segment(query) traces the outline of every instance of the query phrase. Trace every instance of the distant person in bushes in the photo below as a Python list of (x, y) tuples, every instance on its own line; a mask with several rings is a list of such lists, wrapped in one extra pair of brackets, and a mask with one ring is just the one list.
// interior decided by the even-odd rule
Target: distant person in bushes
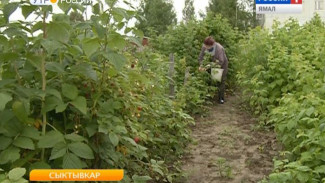
[(219, 93), (219, 103), (223, 104), (224, 102), (225, 83), (227, 75), (228, 69), (228, 60), (224, 49), (222, 45), (218, 43), (210, 36), (206, 38), (205, 37), (204, 43), (201, 50), (199, 57), (199, 70), (201, 71), (205, 71), (205, 68), (202, 67), (202, 63), (205, 53), (207, 53), (211, 55), (211, 61), (213, 62), (217, 62), (218, 60), (218, 63), (224, 71), (223, 72), (221, 81), (218, 86), (219, 90), (218, 95)]

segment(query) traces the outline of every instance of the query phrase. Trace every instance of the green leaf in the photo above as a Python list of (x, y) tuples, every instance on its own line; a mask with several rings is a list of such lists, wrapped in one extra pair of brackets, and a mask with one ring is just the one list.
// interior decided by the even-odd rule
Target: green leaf
[(111, 142), (114, 146), (117, 146), (119, 142), (119, 138), (118, 137), (115, 133), (111, 132), (109, 135), (109, 138)]
[(62, 104), (64, 103), (60, 104), (55, 108), (56, 112), (57, 113), (58, 113), (62, 112), (66, 110), (68, 104)]
[(5, 136), (10, 137), (15, 137), (23, 130), (23, 126), (21, 122), (16, 118), (13, 112), (14, 111), (7, 110), (3, 110), (5, 111), (0, 112), (0, 130)]
[(298, 181), (296, 182), (303, 183), (307, 183), (309, 178), (309, 174), (307, 173), (299, 172), (298, 174), (297, 172), (297, 177)]
[(116, 127), (115, 125), (114, 131), (119, 134), (127, 134), (127, 128), (126, 130), (125, 126), (123, 126), (117, 125)]
[(13, 111), (16, 117), (22, 122), (28, 122), (29, 120), (28, 115), (29, 115), (25, 108), (25, 106), (22, 102), (18, 101), (15, 101), (12, 106)]
[(108, 69), (107, 74), (111, 77), (113, 77), (117, 75), (118, 73), (115, 68), (111, 67), (113, 68), (110, 68)]
[(40, 138), (40, 133), (36, 128), (32, 127), (31, 127), (27, 126), (29, 127), (24, 127), (23, 132), (22, 130), (21, 136), (26, 137), (28, 137), (32, 139), (39, 140)]
[(0, 154), (0, 164), (5, 164), (9, 162), (13, 162), (20, 158), (20, 153), (19, 155), (20, 149), (15, 147), (10, 147), (7, 149), (3, 150)]
[(101, 114), (106, 114), (113, 113), (114, 111), (114, 109), (112, 105), (113, 101), (111, 100), (108, 101), (103, 103), (98, 104), (100, 105), (100, 110), (99, 110)]
[(68, 149), (76, 155), (82, 158), (87, 159), (94, 159), (94, 155), (92, 150), (91, 149), (87, 144), (79, 142), (74, 143), (70, 144), (69, 143)]
[(159, 168), (154, 167), (153, 170), (153, 171), (158, 173), (162, 176), (164, 176), (164, 175), (163, 171)]
[(18, 60), (19, 59), (19, 55), (17, 53), (11, 52), (7, 52), (9, 53), (2, 53), (0, 54), (2, 61), (9, 62), (13, 62)]
[(22, 13), (25, 19), (27, 19), (30, 14), (38, 8), (38, 6), (32, 6), (34, 5), (31, 6), (27, 5), (23, 5), (22, 7), (21, 5)]
[(296, 167), (296, 169), (303, 172), (307, 172), (311, 171), (311, 168), (307, 166), (300, 166)]
[(91, 137), (96, 133), (98, 129), (98, 125), (94, 124), (89, 124), (86, 128), (86, 130), (88, 134), (89, 137)]
[(321, 166), (316, 167), (314, 171), (317, 173), (319, 173), (324, 174), (325, 172), (325, 165), (321, 165)]
[(64, 138), (62, 134), (60, 132), (56, 131), (49, 131), (51, 132), (47, 132), (45, 136), (42, 136), (38, 143), (38, 147), (41, 148), (49, 148), (54, 147), (57, 143), (62, 142), (64, 142)]
[(168, 182), (173, 182), (173, 175), (168, 175), (167, 178)]
[(59, 142), (61, 143), (57, 143), (54, 147), (51, 152), (50, 160), (56, 159), (64, 156), (67, 152), (67, 145), (63, 142)]
[(324, 151), (317, 155), (317, 158), (322, 159), (320, 160), (325, 161), (325, 151)]
[(150, 176), (142, 176), (134, 175), (133, 174), (132, 179), (134, 182), (135, 183), (145, 183), (153, 178), (149, 177)]
[(71, 3), (64, 2), (60, 3), (62, 2), (58, 3), (59, 8), (63, 11), (63, 12), (68, 13), (71, 8)]
[(136, 11), (131, 10), (127, 10), (126, 12), (130, 18), (131, 17), (132, 17), (136, 15)]
[(131, 138), (127, 137), (123, 137), (123, 139), (124, 139), (132, 144), (132, 145), (137, 146), (137, 143)]
[(128, 34), (131, 30), (132, 32), (132, 28), (128, 27), (126, 27), (124, 31), (124, 34)]
[(33, 142), (30, 138), (24, 137), (18, 137), (14, 140), (13, 145), (16, 145), (14, 146), (19, 147), (25, 149), (34, 150), (35, 148), (35, 146)]
[(41, 149), (36, 149), (32, 151), (24, 151), (24, 153), (22, 157), (15, 161), (11, 164), (11, 167), (20, 167), (24, 166), (34, 159), (36, 155), (37, 156), (40, 153)]
[(48, 38), (54, 40), (64, 42), (68, 42), (70, 36), (69, 32), (64, 24), (65, 23), (51, 22), (50, 22), (47, 27), (47, 32)]
[(324, 132), (325, 128), (325, 123), (321, 123), (319, 127), (320, 131), (323, 132)]
[(75, 155), (71, 153), (68, 153), (64, 155), (63, 159), (62, 168), (65, 169), (78, 169), (82, 168), (82, 163), (80, 159)]
[(95, 38), (91, 39), (84, 39), (83, 42), (83, 49), (86, 55), (89, 57), (94, 53), (95, 53), (100, 46), (98, 38)]
[(18, 3), (9, 3), (5, 5), (2, 10), (3, 12), (3, 14), (5, 18), (6, 22), (9, 22), (9, 18), (12, 13), (15, 12), (19, 5)]
[(62, 94), (66, 97), (72, 100), (76, 99), (78, 95), (78, 90), (76, 86), (68, 84), (63, 84), (62, 87)]
[(50, 97), (46, 97), (45, 100), (45, 104), (43, 108), (42, 109), (42, 113), (45, 113), (53, 110), (56, 109), (57, 106), (61, 104), (62, 104), (64, 103), (56, 98), (58, 97), (51, 96)]
[(99, 3), (96, 3), (96, 4), (92, 6), (92, 12), (96, 15), (100, 14), (100, 7)]
[(27, 58), (29, 63), (38, 70), (40, 71), (42, 60), (43, 59), (39, 56), (35, 55), (28, 53), (30, 54), (27, 54), (26, 58)]
[[(28, 181), (23, 178), (20, 178), (20, 179), (13, 181), (8, 181), (7, 183), (11, 183), (13, 182), (18, 183), (28, 183)], [(5, 182), (1, 182), (1, 183), (5, 183), (7, 182), (3, 181)]]
[(83, 52), (81, 48), (77, 45), (68, 45), (70, 46), (68, 50), (70, 54), (75, 55), (73, 56), (78, 56), (82, 54), (83, 54)]
[(133, 37), (128, 37), (128, 40), (133, 43), (137, 45), (138, 47), (142, 47), (142, 42), (139, 38)]
[(37, 22), (37, 23), (33, 25), (32, 30), (32, 32), (35, 32), (42, 29), (43, 27), (43, 23), (44, 22), (41, 21)]
[(94, 28), (96, 29), (94, 29), (97, 34), (99, 38), (104, 39), (106, 31), (106, 30), (102, 25), (98, 23), (94, 23)]
[(10, 170), (8, 174), (9, 179), (15, 181), (19, 180), (21, 178), (25, 175), (26, 171), (26, 169), (24, 168), (15, 168), (11, 170)]
[(62, 101), (62, 97), (60, 92), (58, 90), (54, 89), (48, 89), (50, 88), (46, 89), (46, 94), (48, 95), (52, 95), (56, 97), (61, 101)]
[(54, 62), (47, 62), (46, 65), (46, 70), (51, 71), (57, 73), (64, 73), (64, 69), (62, 65), (60, 63)]
[(92, 66), (87, 63), (81, 63), (81, 64), (73, 66), (71, 68), (72, 73), (74, 73), (82, 75), (87, 78), (89, 78), (95, 81), (97, 81), (97, 74), (95, 70), (94, 70)]
[(12, 139), (8, 137), (2, 136), (0, 136), (0, 150), (3, 150), (7, 148), (12, 143)]
[(0, 45), (4, 46), (2, 47), (7, 47), (9, 43), (7, 38), (5, 36), (1, 35), (0, 36)]
[(51, 166), (48, 164), (44, 162), (35, 162), (37, 163), (32, 163), (34, 164), (30, 165), (29, 170), (29, 172), (33, 170), (34, 169), (51, 169)]
[(307, 116), (311, 116), (311, 114), (313, 114), (315, 110), (315, 108), (313, 107), (309, 107), (311, 108), (307, 109), (306, 114)]
[(0, 93), (0, 111), (3, 111), (4, 110), (7, 103), (12, 100), (12, 99), (11, 95), (4, 93)]
[(14, 79), (3, 79), (1, 80), (0, 81), (0, 88), (2, 88), (6, 86), (15, 85), (13, 84), (17, 81)]
[(113, 105), (113, 108), (118, 110), (122, 108), (123, 107), (121, 103), (122, 102), (116, 101), (114, 101), (112, 105)]
[(141, 39), (144, 37), (144, 34), (141, 30), (135, 29), (134, 28), (133, 32), (135, 35)]
[(108, 46), (113, 49), (114, 48), (120, 49), (121, 50), (125, 48), (126, 44), (126, 42), (123, 36), (117, 33), (112, 33), (114, 34), (110, 34), (108, 38)]
[[(48, 53), (49, 55), (54, 54), (52, 53), (61, 47), (61, 46), (59, 42), (54, 40), (50, 40), (46, 39), (47, 40), (43, 40), (42, 39), (41, 44), (45, 49)], [(52, 63), (54, 62), (49, 62)]]
[(70, 16), (65, 14), (54, 14), (52, 18), (52, 21), (58, 22), (62, 23), (60, 22), (69, 23), (70, 23)]
[(79, 96), (74, 100), (75, 101), (69, 102), (81, 112), (86, 115), (87, 113), (87, 102), (85, 97)]
[(120, 8), (112, 8), (111, 14), (113, 15), (115, 21), (118, 22), (122, 22), (124, 18), (128, 19), (129, 18), (127, 13), (126, 13), (124, 9)]
[(115, 67), (117, 70), (121, 70), (122, 68), (125, 64), (127, 60), (126, 59), (124, 56), (124, 55), (119, 54), (114, 52), (112, 52), (104, 54), (104, 57), (110, 61)]
[(88, 29), (92, 29), (91, 28), (92, 23), (86, 22), (82, 22), (78, 23), (76, 26), (75, 24), (75, 28), (84, 30)]
[(76, 142), (80, 142), (84, 141), (87, 142), (87, 139), (77, 134), (73, 133), (71, 134), (69, 134), (65, 135), (65, 139), (70, 140)]
[(0, 182), (3, 183), (11, 183), (7, 178), (5, 174), (0, 174)]

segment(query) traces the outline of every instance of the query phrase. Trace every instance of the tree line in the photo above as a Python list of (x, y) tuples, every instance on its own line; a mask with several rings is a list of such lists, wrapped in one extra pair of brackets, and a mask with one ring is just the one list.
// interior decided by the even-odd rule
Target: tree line
[[(139, 14), (142, 18), (137, 21), (136, 26), (139, 29), (143, 31), (145, 36), (151, 36), (164, 34), (167, 30), (169, 26), (176, 25), (177, 23), (176, 13), (171, 0), (141, 0), (140, 5), (138, 9)], [(244, 31), (248, 30), (248, 28), (257, 27), (256, 15), (254, 9), (254, 0), (209, 0), (209, 4), (206, 8), (206, 12), (200, 12), (200, 17), (203, 18), (209, 13), (215, 14), (221, 14), (224, 18), (228, 19), (229, 23), (235, 28), (239, 30)], [(194, 0), (185, 0), (185, 5), (182, 11), (183, 17), (182, 22), (186, 23), (192, 20), (196, 20), (198, 18), (195, 14)]]

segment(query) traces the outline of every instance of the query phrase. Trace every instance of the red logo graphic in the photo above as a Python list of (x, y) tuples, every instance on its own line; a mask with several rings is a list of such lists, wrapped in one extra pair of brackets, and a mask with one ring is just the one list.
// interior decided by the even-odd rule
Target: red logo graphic
[(291, 0), (291, 4), (302, 4), (302, 0)]

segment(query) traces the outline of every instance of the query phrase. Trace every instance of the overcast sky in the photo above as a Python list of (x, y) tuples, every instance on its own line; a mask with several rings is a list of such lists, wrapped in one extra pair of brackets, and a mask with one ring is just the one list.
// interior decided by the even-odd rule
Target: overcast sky
[[(174, 8), (177, 14), (178, 21), (182, 20), (182, 11), (184, 7), (185, 3), (185, 0), (172, 0), (174, 5)], [(209, 0), (194, 0), (194, 7), (196, 12), (196, 16), (199, 17), (198, 14), (199, 16), (198, 12), (202, 11), (205, 12), (205, 10), (208, 5)]]
[[(175, 11), (177, 13), (177, 17), (178, 21), (181, 21), (182, 19), (182, 11), (184, 7), (185, 1), (186, 0), (170, 0), (173, 2)], [(196, 15), (198, 18), (199, 16), (199, 12), (201, 11), (205, 12), (205, 9), (208, 4), (209, 0), (194, 0), (194, 4)], [(11, 15), (10, 20), (23, 20), (23, 17), (20, 10), (18, 10), (13, 14)], [(138, 2), (137, 4), (135, 0), (133, 0), (134, 7), (135, 6), (137, 6)], [(17, 0), (11, 0), (14, 1), (19, 1)], [(56, 9), (58, 8), (53, 8)]]

